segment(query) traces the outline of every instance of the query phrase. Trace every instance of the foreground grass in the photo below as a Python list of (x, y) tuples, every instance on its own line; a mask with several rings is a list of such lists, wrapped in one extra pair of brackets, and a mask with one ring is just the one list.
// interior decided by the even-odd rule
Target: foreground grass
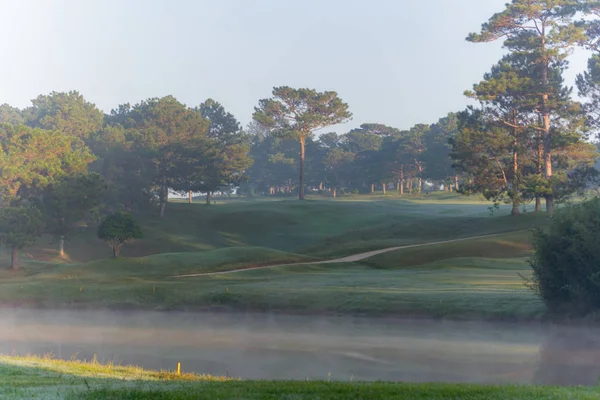
[(13, 357), (1, 356), (0, 361), (0, 397), (10, 399), (158, 399), (164, 400), (213, 399), (362, 399), (534, 399), (597, 399), (600, 394), (599, 388), (570, 387), (566, 388), (531, 386), (491, 386), (448, 384), (426, 384), (339, 382), (315, 381), (311, 382), (285, 381), (243, 381), (202, 375), (188, 374), (179, 375), (169, 372), (148, 371), (141, 368), (105, 365), (94, 362), (64, 361), (35, 357)]
[(246, 382), (232, 383), (228, 382), (176, 389), (171, 391), (136, 389), (108, 389), (94, 390), (83, 394), (82, 399), (115, 399), (132, 400), (145, 399), (176, 400), (199, 399), (245, 399), (249, 400), (278, 399), (312, 400), (367, 399), (417, 400), (422, 399), (489, 400), (498, 400), (515, 399), (532, 400), (597, 399), (600, 394), (600, 389), (594, 388), (512, 387), (476, 386), (468, 385), (426, 384), (364, 383), (291, 382)]

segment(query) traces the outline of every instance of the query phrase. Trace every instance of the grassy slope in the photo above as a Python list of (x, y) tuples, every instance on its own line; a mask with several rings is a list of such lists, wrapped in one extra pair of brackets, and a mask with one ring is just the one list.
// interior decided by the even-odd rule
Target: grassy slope
[(77, 361), (62, 361), (40, 358), (0, 357), (0, 397), (12, 399), (158, 399), (164, 400), (205, 399), (273, 399), (290, 398), (302, 400), (307, 399), (338, 399), (343, 398), (364, 399), (508, 399), (596, 399), (600, 394), (597, 388), (573, 388), (462, 385), (450, 384), (425, 384), (326, 382), (322, 381), (302, 382), (238, 381), (215, 377), (187, 374), (178, 375), (168, 372), (147, 371), (136, 367), (125, 367)]
[(543, 215), (528, 214), (518, 218), (489, 216), (487, 204), (445, 193), (418, 198), (393, 199), (374, 196), (348, 199), (309, 201), (240, 201), (208, 207), (201, 204), (170, 204), (167, 217), (140, 216), (147, 238), (125, 248), (126, 254), (142, 256), (115, 260), (96, 257), (109, 251), (105, 245), (92, 244), (93, 231), (84, 232), (68, 245), (72, 263), (43, 261), (51, 251), (43, 241), (32, 252), (38, 260), (26, 262), (21, 272), (0, 270), (0, 304), (53, 307), (102, 307), (158, 309), (204, 309), (212, 307), (314, 313), (355, 313), (451, 316), (537, 316), (543, 308), (523, 287), (519, 273), (529, 273), (523, 258), (529, 251), (529, 233), (525, 231), (482, 239), (403, 250), (378, 256), (355, 264), (284, 267), (218, 276), (174, 279), (172, 275), (220, 271), (271, 264), (292, 263), (346, 255), (385, 247), (444, 240), (509, 231), (543, 225), (546, 221)]
[[(161, 219), (153, 214), (137, 215), (146, 238), (123, 247), (123, 257), (137, 257), (163, 253), (200, 252), (226, 247), (252, 246), (320, 256), (331, 256), (396, 245), (520, 229), (543, 223), (545, 219), (531, 215), (518, 219), (489, 217), (487, 209), (488, 204), (461, 197), (442, 193), (419, 198), (367, 197), (299, 202), (295, 200), (273, 201), (239, 201), (214, 205), (173, 203), (169, 205), (166, 218)], [(109, 248), (95, 237), (95, 229), (91, 228), (80, 232), (65, 245), (73, 263), (107, 258), (110, 254)], [(36, 260), (57, 262), (56, 244), (44, 236), (35, 247), (24, 251)]]
[[(203, 266), (191, 268), (180, 261), (169, 262), (169, 254), (134, 260), (140, 264), (132, 264), (130, 260), (117, 260), (112, 262), (46, 267), (29, 267), (16, 277), (4, 272), (0, 286), (0, 303), (54, 307), (130, 307), (150, 309), (203, 309), (211, 307), (239, 310), (259, 310), (310, 313), (347, 313), (377, 315), (402, 315), (446, 317), (525, 318), (537, 317), (543, 313), (543, 306), (524, 286), (519, 274), (528, 274), (529, 270), (523, 256), (527, 252), (528, 232), (519, 232), (485, 238), (418, 248), (410, 248), (382, 255), (354, 264), (289, 266), (247, 271), (233, 274), (178, 279), (170, 278), (175, 272), (208, 271), (240, 264), (222, 263), (224, 255), (211, 252), (190, 254), (189, 258), (198, 262), (197, 256), (204, 255)], [(261, 260), (268, 254), (279, 257), (280, 253), (268, 253), (262, 249), (255, 249), (257, 258)], [(233, 248), (215, 251), (237, 253), (248, 249)], [(232, 254), (231, 259), (238, 262), (240, 254)], [(165, 263), (156, 262), (166, 257)], [(214, 264), (207, 262), (212, 256)]]

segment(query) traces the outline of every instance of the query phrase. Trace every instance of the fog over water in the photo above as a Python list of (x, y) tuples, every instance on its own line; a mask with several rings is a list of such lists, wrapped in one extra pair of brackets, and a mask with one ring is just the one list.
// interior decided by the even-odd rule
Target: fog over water
[(490, 323), (474, 322), (291, 316), (260, 314), (163, 313), (146, 312), (1, 310), (0, 315), (0, 352), (4, 354), (39, 354), (52, 353), (59, 358), (92, 359), (95, 353), (99, 361), (138, 365), (153, 369), (173, 369), (179, 361), (184, 371), (253, 379), (328, 379), (330, 372), (332, 380), (380, 380), (418, 382), (514, 383), (572, 384), (595, 385), (600, 375), (600, 328), (556, 326), (545, 324)]

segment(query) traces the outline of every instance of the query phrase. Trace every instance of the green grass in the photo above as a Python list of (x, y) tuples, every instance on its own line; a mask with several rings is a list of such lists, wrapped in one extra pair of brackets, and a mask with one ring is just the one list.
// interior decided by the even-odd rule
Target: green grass
[(450, 384), (417, 384), (378, 382), (373, 383), (313, 381), (308, 382), (290, 381), (246, 381), (192, 374), (177, 375), (171, 371), (151, 371), (136, 367), (127, 367), (93, 362), (55, 360), (50, 358), (1, 356), (0, 361), (0, 397), (10, 399), (149, 399), (172, 400), (203, 399), (301, 399), (407, 399), (456, 399), (460, 400), (491, 399), (597, 399), (600, 394), (600, 389), (588, 387), (493, 386)]
[[(39, 307), (74, 307), (167, 310), (200, 310), (213, 309), (315, 313), (340, 313), (382, 315), (419, 315), (440, 317), (535, 318), (543, 314), (543, 307), (524, 286), (519, 274), (526, 275), (530, 272), (525, 260), (531, 249), (529, 228), (546, 225), (545, 215), (526, 214), (518, 218), (508, 217), (506, 207), (491, 217), (486, 203), (448, 193), (436, 193), (425, 196), (367, 196), (337, 199), (270, 201), (222, 201), (215, 205), (172, 203), (164, 219), (145, 214), (137, 216), (145, 232), (146, 238), (125, 246), (123, 259), (108, 259), (109, 248), (93, 238), (93, 228), (84, 231), (66, 245), (71, 258), (68, 262), (56, 260), (47, 242), (42, 241), (30, 251), (21, 271), (0, 270), (0, 304)], [(464, 238), (499, 233), (503, 234), (479, 239), (407, 249), (380, 255), (355, 264), (290, 266), (248, 271), (234, 274), (175, 279), (174, 275), (203, 273), (329, 259), (377, 249)]]
[[(521, 277), (530, 273), (526, 260), (530, 236), (528, 231), (396, 251), (351, 264), (296, 265), (253, 270), (230, 274), (184, 278), (171, 278), (177, 273), (216, 271), (254, 265), (259, 259), (301, 261), (301, 256), (252, 248), (236, 248), (184, 255), (164, 255), (135, 259), (126, 259), (77, 265), (29, 266), (16, 276), (6, 271), (1, 276), (0, 303), (35, 307), (91, 307), (200, 310), (213, 309), (256, 311), (272, 311), (315, 314), (336, 313), (378, 316), (390, 315), (465, 318), (537, 318), (544, 314), (544, 307), (525, 286)], [(244, 256), (247, 264), (239, 262)], [(230, 262), (222, 262), (229, 256)]]
[(409, 248), (376, 256), (362, 262), (363, 264), (379, 269), (396, 269), (422, 265), (455, 258), (477, 258), (490, 259), (495, 258), (499, 259), (525, 257), (529, 256), (532, 251), (532, 232), (527, 230), (489, 236), (477, 239), (453, 242), (422, 247)]
[(360, 383), (296, 382), (228, 382), (226, 383), (209, 383), (195, 387), (191, 386), (173, 390), (147, 389), (140, 388), (132, 390), (124, 389), (105, 389), (95, 390), (84, 394), (82, 399), (115, 399), (132, 400), (145, 399), (176, 400), (199, 399), (227, 399), (268, 400), (283, 399), (306, 400), (336, 400), (340, 399), (375, 400), (418, 400), (422, 399), (435, 400), (449, 399), (462, 400), (500, 400), (511, 399), (536, 400), (597, 399), (600, 394), (600, 390), (596, 388), (558, 388), (554, 387), (510, 386), (506, 387), (490, 386), (435, 384)]
[[(144, 231), (144, 239), (125, 245), (122, 255), (126, 257), (138, 257), (166, 253), (201, 252), (228, 247), (262, 247), (287, 252), (319, 256), (331, 256), (349, 253), (356, 250), (379, 248), (389, 245), (406, 244), (450, 237), (499, 232), (526, 228), (545, 223), (543, 216), (527, 215), (519, 219), (489, 216), (488, 203), (461, 197), (432, 193), (429, 197), (363, 196), (356, 198), (300, 201), (294, 200), (273, 201), (269, 200), (220, 202), (216, 205), (169, 203), (166, 218), (159, 218), (154, 212), (135, 215)], [(110, 249), (95, 237), (95, 227), (81, 230), (65, 245), (71, 262), (84, 262), (110, 257)], [(57, 258), (57, 244), (48, 237), (42, 237), (34, 247), (26, 250), (24, 255), (39, 261), (63, 262)], [(504, 208), (498, 215), (509, 214)], [(2, 258), (6, 264), (8, 254)]]

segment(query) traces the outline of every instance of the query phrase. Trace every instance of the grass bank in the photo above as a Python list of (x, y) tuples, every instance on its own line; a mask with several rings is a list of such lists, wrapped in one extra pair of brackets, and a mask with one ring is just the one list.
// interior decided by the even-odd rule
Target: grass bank
[(1, 356), (0, 361), (0, 397), (11, 399), (147, 399), (176, 400), (199, 399), (250, 399), (255, 400), (288, 398), (299, 399), (411, 399), (508, 399), (597, 399), (600, 395), (599, 388), (522, 386), (493, 386), (446, 384), (427, 384), (339, 382), (315, 381), (310, 382), (286, 381), (246, 381), (202, 375), (152, 371), (136, 367), (127, 367), (79, 361), (65, 361), (35, 357), (13, 357)]

